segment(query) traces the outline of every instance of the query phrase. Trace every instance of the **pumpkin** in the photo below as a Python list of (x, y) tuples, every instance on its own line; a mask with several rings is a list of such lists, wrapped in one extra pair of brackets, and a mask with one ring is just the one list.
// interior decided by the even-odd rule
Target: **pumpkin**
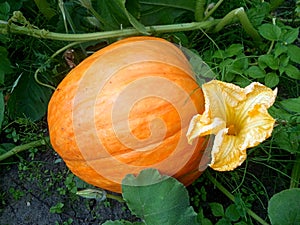
[(186, 185), (191, 184), (201, 173), (198, 169), (205, 144), (205, 139), (200, 137), (190, 145), (187, 140), (186, 134), (190, 121), (194, 115), (204, 111), (204, 100), (202, 92), (194, 79), (191, 67), (186, 57), (180, 49), (164, 39), (152, 37), (131, 37), (116, 42), (96, 52), (84, 60), (69, 73), (58, 86), (50, 100), (48, 108), (48, 120), (50, 139), (53, 148), (62, 158), (73, 173), (88, 183), (101, 188), (115, 192), (121, 192), (122, 179), (128, 174), (137, 174), (142, 170), (148, 168), (156, 168), (163, 174), (173, 176)]

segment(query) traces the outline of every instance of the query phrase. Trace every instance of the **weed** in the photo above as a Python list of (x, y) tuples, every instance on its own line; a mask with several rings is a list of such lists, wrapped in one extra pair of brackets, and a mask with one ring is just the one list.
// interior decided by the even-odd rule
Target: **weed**
[(58, 203), (50, 208), (50, 213), (58, 213), (58, 214), (63, 212), (63, 210), (64, 204), (61, 202)]
[(21, 198), (25, 195), (25, 192), (21, 190), (13, 188), (12, 186), (9, 190), (9, 192), (15, 200), (19, 200)]

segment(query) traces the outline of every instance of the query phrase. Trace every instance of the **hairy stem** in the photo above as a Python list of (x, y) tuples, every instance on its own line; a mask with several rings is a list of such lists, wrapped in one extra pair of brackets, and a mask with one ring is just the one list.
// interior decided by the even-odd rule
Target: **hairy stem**
[(251, 36), (254, 41), (258, 42), (258, 43), (262, 41), (262, 40), (258, 32), (253, 26), (249, 20), (245, 11), (243, 7), (240, 7), (240, 8), (233, 10), (230, 12), (223, 18), (221, 20), (216, 26), (214, 30), (215, 32), (219, 32), (222, 29), (227, 25), (232, 23), (237, 19), (239, 20), (243, 28), (248, 35)]
[[(209, 171), (206, 171), (206, 174), (211, 182), (224, 194), (231, 200), (234, 202), (235, 202), (235, 197), (220, 183), (211, 175)], [(251, 210), (247, 208), (246, 207), (246, 212), (254, 219), (258, 222), (263, 225), (270, 225), (266, 222), (254, 212)]]
[(45, 138), (35, 141), (28, 143), (23, 145), (17, 146), (13, 148), (9, 151), (1, 155), (0, 156), (0, 161), (4, 160), (16, 154), (29, 149), (45, 145), (47, 145), (49, 141), (49, 137), (45, 137)]
[[(54, 40), (67, 41), (79, 41), (83, 42), (86, 41), (90, 41), (108, 38), (115, 38), (136, 35), (142, 35), (139, 31), (133, 28), (123, 29), (119, 30), (98, 32), (82, 34), (67, 34), (51, 32), (46, 30), (42, 30), (31, 27), (25, 26), (19, 26), (12, 23), (8, 25), (8, 22), (4, 21), (0, 21), (0, 34), (6, 34), (10, 33), (15, 34), (23, 34), (34, 37)], [(151, 26), (146, 27), (146, 31), (152, 34), (159, 33), (164, 33), (173, 32), (194, 30), (201, 29), (206, 29), (215, 26), (220, 20), (214, 20), (212, 21), (196, 22), (167, 25)]]
[(214, 6), (212, 9), (208, 11), (207, 15), (205, 16), (204, 20), (207, 20), (215, 11), (221, 4), (224, 0), (219, 0)]
[(121, 203), (125, 202), (125, 200), (120, 196), (115, 195), (111, 194), (108, 194), (107, 192), (106, 197), (108, 198), (116, 200), (120, 202)]
[(196, 0), (195, 7), (195, 21), (199, 22), (202, 21), (203, 21), (204, 17), (205, 8), (206, 0)]
[[(50, 62), (53, 58), (62, 52), (65, 51), (71, 47), (82, 43), (83, 42), (73, 42), (56, 51), (45, 63), (46, 64)], [(56, 89), (55, 87), (48, 84), (44, 83), (43, 82), (39, 80), (38, 76), (41, 71), (43, 67), (42, 66), (40, 67), (35, 71), (34, 78), (36, 82), (40, 85), (51, 89), (55, 91)]]

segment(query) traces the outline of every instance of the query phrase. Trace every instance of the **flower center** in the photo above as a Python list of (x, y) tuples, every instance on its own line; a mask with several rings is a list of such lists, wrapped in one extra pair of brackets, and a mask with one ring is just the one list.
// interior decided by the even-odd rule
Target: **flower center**
[(226, 134), (236, 136), (237, 135), (237, 131), (235, 125), (233, 124), (231, 124), (227, 126), (228, 130), (228, 133)]

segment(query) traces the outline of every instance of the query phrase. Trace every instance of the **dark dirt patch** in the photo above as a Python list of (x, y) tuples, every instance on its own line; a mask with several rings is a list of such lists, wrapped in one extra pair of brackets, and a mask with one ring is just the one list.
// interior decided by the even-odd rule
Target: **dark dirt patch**
[[(65, 165), (51, 149), (48, 149), (35, 154), (34, 160), (28, 159), (21, 160), (15, 157), (13, 164), (1, 166), (0, 177), (1, 175), (0, 190), (0, 225), (16, 225), (20, 224), (24, 225), (65, 224), (70, 224), (66, 221), (73, 221), (71, 224), (78, 225), (101, 224), (108, 220), (113, 220), (122, 219), (132, 221), (138, 221), (131, 214), (126, 205), (110, 199), (103, 202), (99, 202), (93, 199), (85, 199), (75, 195), (78, 179), (69, 172)], [(51, 213), (50, 210), (52, 206), (63, 203), (62, 213)]]

